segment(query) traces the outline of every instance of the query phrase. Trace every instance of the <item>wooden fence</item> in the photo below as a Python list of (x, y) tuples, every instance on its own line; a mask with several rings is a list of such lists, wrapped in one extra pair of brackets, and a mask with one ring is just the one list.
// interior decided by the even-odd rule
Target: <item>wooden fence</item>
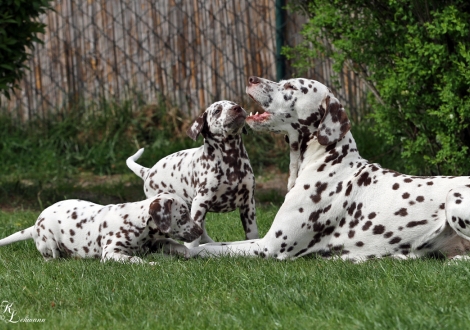
[[(55, 2), (55, 11), (51, 11), (40, 19), (47, 25), (46, 33), (41, 37), (45, 44), (37, 46), (28, 65), (31, 69), (20, 83), (21, 90), (14, 91), (11, 100), (1, 100), (3, 105), (23, 121), (35, 115), (45, 117), (52, 111), (66, 111), (69, 105), (78, 102), (90, 102), (105, 98), (122, 99), (132, 97), (138, 92), (147, 103), (156, 103), (159, 97), (163, 97), (193, 116), (216, 100), (227, 99), (243, 104), (247, 102), (244, 92), (248, 76), (253, 75), (276, 80), (276, 63), (279, 59), (276, 50), (276, 33), (282, 29), (286, 45), (294, 45), (300, 41), (299, 31), (306, 18), (289, 13), (284, 18), (284, 25), (276, 27), (276, 0), (156, 0), (69, 0)], [(366, 88), (351, 72), (345, 72), (339, 76), (343, 88), (335, 91), (353, 116), (360, 116), (364, 104)], [(315, 79), (331, 86), (332, 71), (330, 60), (317, 60), (305, 77)], [(294, 71), (287, 62), (286, 76), (291, 77)]]

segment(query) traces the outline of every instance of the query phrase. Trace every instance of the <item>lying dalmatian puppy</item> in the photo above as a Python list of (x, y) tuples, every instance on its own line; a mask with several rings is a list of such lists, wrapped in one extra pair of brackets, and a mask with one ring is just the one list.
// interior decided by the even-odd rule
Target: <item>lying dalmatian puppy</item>
[(470, 177), (421, 177), (405, 175), (368, 162), (360, 156), (350, 129), (350, 122), (343, 107), (327, 87), (317, 81), (304, 79), (293, 79), (276, 82), (251, 76), (246, 90), (248, 95), (264, 109), (263, 113), (249, 116), (246, 121), (255, 131), (271, 131), (287, 134), (290, 147), (290, 173), (287, 196), (265, 238), (250, 241), (215, 244), (207, 244), (191, 250), (191, 256), (230, 255), (254, 255), (282, 259), (299, 257), (314, 253), (326, 258), (335, 257), (356, 261), (387, 256), (398, 258), (414, 258), (439, 253), (452, 257), (464, 254), (470, 247)]
[(228, 101), (220, 101), (211, 105), (196, 120), (187, 131), (188, 135), (195, 141), (200, 133), (204, 138), (204, 146), (174, 153), (160, 160), (151, 169), (143, 167), (135, 162), (143, 152), (143, 148), (127, 160), (127, 165), (133, 172), (144, 180), (144, 192), (148, 198), (162, 192), (174, 193), (181, 197), (191, 208), (191, 217), (202, 226), (204, 232), (202, 237), (185, 246), (194, 247), (200, 243), (213, 242), (205, 230), (205, 217), (207, 212), (228, 212), (239, 208), (241, 220), (247, 239), (258, 238), (254, 197), (255, 181), (252, 169), (241, 137), (247, 115), (244, 109), (235, 103)]
[(103, 261), (113, 260), (123, 262), (140, 263), (144, 261), (135, 254), (144, 254), (161, 250), (170, 254), (176, 254), (188, 257), (190, 252), (186, 247), (168, 237), (190, 242), (202, 235), (202, 228), (190, 218), (188, 208), (182, 199), (172, 194), (162, 193), (140, 202), (104, 206), (81, 200), (65, 200), (52, 205), (44, 210), (39, 216), (34, 226), (13, 234), (6, 238), (0, 240), (0, 246), (32, 238), (35, 242), (37, 248), (46, 261), (55, 258), (73, 257), (78, 258), (99, 258)]

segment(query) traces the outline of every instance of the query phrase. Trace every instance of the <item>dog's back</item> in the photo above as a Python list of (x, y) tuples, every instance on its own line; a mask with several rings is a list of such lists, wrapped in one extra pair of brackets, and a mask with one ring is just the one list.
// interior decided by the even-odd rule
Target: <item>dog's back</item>
[(143, 167), (135, 162), (140, 157), (144, 150), (142, 147), (136, 154), (128, 158), (126, 162), (127, 166), (138, 176), (142, 178), (144, 182), (144, 192), (147, 198), (151, 197), (163, 192), (173, 193), (182, 198), (190, 205), (196, 193), (197, 177), (202, 174), (195, 171), (196, 166), (193, 166), (193, 162), (198, 163), (203, 146), (202, 147), (183, 150), (172, 154), (159, 160), (153, 167), (149, 168)]

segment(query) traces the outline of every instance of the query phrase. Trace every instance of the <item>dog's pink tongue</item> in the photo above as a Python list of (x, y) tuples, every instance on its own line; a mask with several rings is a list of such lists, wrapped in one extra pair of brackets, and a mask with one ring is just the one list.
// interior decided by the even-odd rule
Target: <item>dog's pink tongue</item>
[(256, 113), (258, 114), (248, 116), (246, 119), (249, 120), (260, 121), (265, 120), (271, 115), (267, 112), (264, 112), (260, 114)]

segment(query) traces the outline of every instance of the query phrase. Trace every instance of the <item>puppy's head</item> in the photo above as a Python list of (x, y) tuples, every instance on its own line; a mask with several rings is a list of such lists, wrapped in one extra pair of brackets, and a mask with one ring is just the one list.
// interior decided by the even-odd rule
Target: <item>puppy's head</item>
[(246, 133), (244, 125), (247, 114), (243, 108), (237, 104), (229, 101), (220, 101), (214, 103), (205, 110), (205, 112), (200, 115), (188, 129), (187, 132), (188, 136), (195, 140), (196, 140), (200, 133), (204, 138), (215, 137), (220, 137), (225, 138), (232, 135), (239, 135), (242, 131)]
[(327, 87), (317, 81), (299, 78), (283, 80), (278, 83), (266, 79), (255, 77), (250, 77), (246, 91), (249, 96), (262, 107), (263, 111), (259, 114), (249, 116), (246, 120), (252, 129), (260, 131), (265, 130), (292, 135), (308, 135), (312, 137), (316, 135), (320, 144), (329, 145), (343, 138), (350, 128), (350, 123), (347, 115), (343, 107)]
[(159, 231), (175, 239), (187, 242), (192, 242), (204, 233), (202, 229), (197, 223), (192, 220), (188, 207), (184, 201), (179, 197), (177, 195), (165, 193), (159, 193), (150, 204), (149, 209), (149, 213), (156, 225)]

